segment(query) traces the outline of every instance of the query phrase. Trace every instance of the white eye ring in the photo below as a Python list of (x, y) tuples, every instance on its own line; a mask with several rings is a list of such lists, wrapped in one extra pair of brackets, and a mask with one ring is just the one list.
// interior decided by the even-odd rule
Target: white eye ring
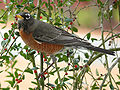
[(26, 14), (24, 15), (29, 17), (26, 17), (27, 20), (30, 19), (30, 14)]

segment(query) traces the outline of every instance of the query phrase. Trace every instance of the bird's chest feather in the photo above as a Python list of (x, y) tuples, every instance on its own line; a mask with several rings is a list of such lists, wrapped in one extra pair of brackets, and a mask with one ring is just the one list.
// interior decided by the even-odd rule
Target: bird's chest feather
[(47, 43), (42, 42), (40, 43), (35, 40), (32, 35), (32, 33), (26, 34), (28, 33), (26, 33), (22, 30), (19, 31), (21, 37), (25, 43), (26, 44), (32, 48), (33, 49), (34, 49), (38, 51), (45, 52), (47, 54), (53, 54), (61, 50), (64, 46), (63, 45), (59, 45)]

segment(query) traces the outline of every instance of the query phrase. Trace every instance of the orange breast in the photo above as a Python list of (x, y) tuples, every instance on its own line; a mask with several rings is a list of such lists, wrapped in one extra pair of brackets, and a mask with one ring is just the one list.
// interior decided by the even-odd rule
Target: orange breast
[(25, 43), (26, 44), (31, 47), (31, 48), (41, 52), (45, 52), (47, 54), (53, 54), (59, 51), (65, 47), (62, 45), (53, 44), (47, 43), (39, 43), (33, 39), (35, 38), (32, 37), (32, 33), (28, 34), (24, 32), (22, 31), (24, 30), (20, 30), (20, 32), (19, 32), (21, 37)]

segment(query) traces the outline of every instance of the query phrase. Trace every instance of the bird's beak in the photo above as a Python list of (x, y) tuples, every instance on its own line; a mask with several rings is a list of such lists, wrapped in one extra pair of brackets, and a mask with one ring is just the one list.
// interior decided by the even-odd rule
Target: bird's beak
[(24, 19), (21, 15), (17, 14), (15, 17), (19, 19)]

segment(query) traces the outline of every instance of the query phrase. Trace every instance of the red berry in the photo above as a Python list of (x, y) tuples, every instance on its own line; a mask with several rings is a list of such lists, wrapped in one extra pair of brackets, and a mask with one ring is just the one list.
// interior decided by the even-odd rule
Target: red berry
[(13, 25), (13, 23), (10, 24)]
[(6, 40), (6, 38), (3, 39)]
[(17, 77), (15, 80), (16, 81), (18, 81)]
[(72, 23), (74, 22), (70, 22), (70, 25), (74, 24)]
[(114, 2), (117, 2), (117, 0), (114, 0)]
[(15, 18), (16, 22), (18, 19), (16, 15)]
[(77, 20), (75, 19), (74, 17), (73, 21)]
[(39, 53), (39, 51), (36, 52)]
[(74, 67), (77, 68), (79, 66), (75, 65)]
[(81, 70), (83, 67), (84, 66), (80, 66)]
[(44, 58), (45, 58), (44, 54), (43, 57)]
[(18, 83), (22, 82), (22, 78), (21, 80), (18, 80), (17, 83)]
[(37, 73), (37, 70), (34, 70), (34, 73)]
[(51, 88), (55, 88), (53, 85)]
[(62, 3), (63, 1), (64, 0), (59, 1)]
[(22, 82), (22, 79), (19, 81)]
[(17, 83), (20, 83), (20, 80), (18, 80)]
[(18, 74), (18, 76), (21, 76), (21, 74)]
[(15, 24), (17, 24), (16, 21)]
[(28, 49), (26, 49), (26, 52), (28, 52)]
[(41, 75), (41, 78), (43, 78), (43, 75)]
[(15, 36), (12, 38), (15, 39)]
[(44, 74), (49, 74), (46, 72), (44, 72)]
[(46, 61), (48, 60), (44, 58), (44, 61)]
[(3, 49), (6, 50), (7, 50), (7, 48)]
[(66, 75), (68, 75), (67, 71), (65, 74)]
[(40, 19), (42, 19), (42, 16), (40, 16)]
[(68, 28), (69, 29), (70, 29), (69, 25)]
[(49, 56), (48, 53), (47, 56)]

